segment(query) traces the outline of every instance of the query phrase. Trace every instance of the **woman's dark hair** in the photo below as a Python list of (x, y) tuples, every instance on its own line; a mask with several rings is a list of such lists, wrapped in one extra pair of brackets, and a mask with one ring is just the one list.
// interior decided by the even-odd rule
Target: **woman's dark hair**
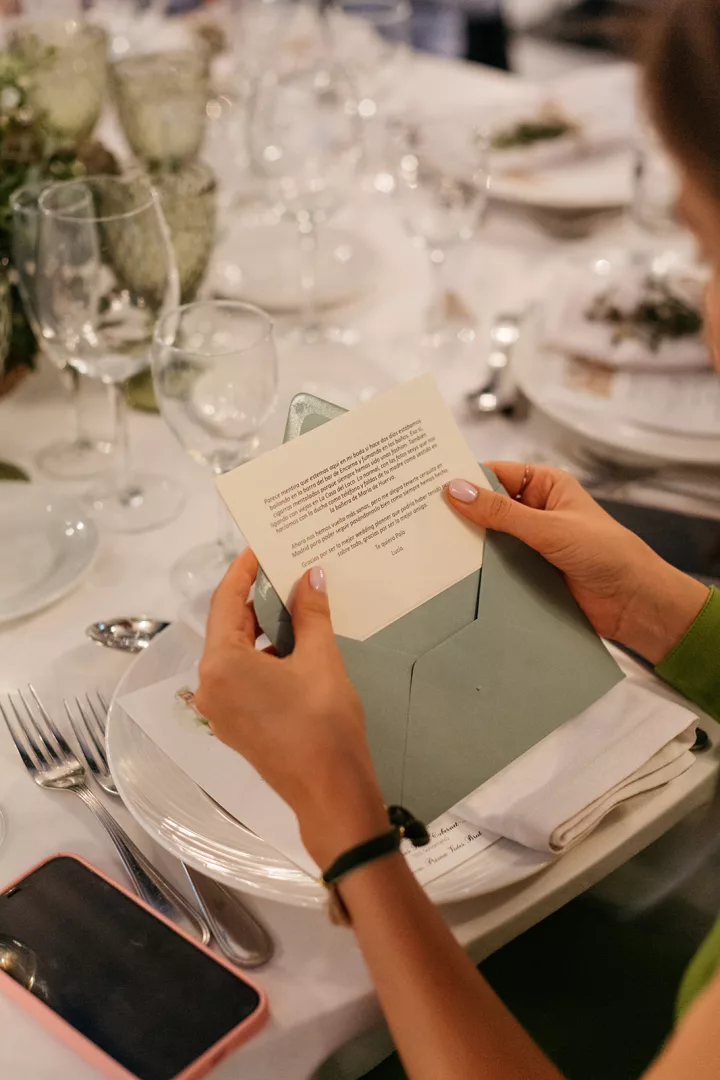
[(652, 117), (668, 147), (707, 192), (720, 198), (720, 0), (659, 0), (657, 17), (651, 20), (645, 44), (642, 48), (648, 103)]

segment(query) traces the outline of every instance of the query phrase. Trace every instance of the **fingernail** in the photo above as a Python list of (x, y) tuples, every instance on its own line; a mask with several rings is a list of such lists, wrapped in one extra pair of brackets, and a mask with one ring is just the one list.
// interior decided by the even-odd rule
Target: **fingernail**
[(310, 570), (309, 579), (310, 586), (315, 590), (322, 593), (327, 593), (327, 583), (325, 571), (321, 566), (315, 566)]
[(478, 489), (467, 481), (460, 479), (454, 479), (448, 483), (448, 489), (451, 496), (457, 500), (464, 503), (472, 503), (477, 497)]

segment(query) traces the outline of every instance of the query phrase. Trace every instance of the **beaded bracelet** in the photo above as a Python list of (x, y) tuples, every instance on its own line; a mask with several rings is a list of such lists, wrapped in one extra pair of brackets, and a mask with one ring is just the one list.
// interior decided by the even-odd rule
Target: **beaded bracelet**
[(415, 848), (426, 845), (430, 838), (426, 826), (407, 810), (400, 806), (389, 806), (388, 813), (391, 827), (388, 831), (357, 845), (340, 855), (322, 875), (322, 882), (328, 891), (329, 916), (333, 924), (349, 926), (351, 922), (350, 914), (337, 888), (338, 883), (351, 872), (379, 858), (398, 851), (403, 839), (409, 840)]

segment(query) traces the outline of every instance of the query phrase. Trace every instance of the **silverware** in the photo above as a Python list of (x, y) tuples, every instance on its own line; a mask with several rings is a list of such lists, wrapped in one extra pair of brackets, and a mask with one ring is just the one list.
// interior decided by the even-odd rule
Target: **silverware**
[(73, 753), (64, 737), (42, 704), (31, 684), (28, 688), (36, 707), (37, 717), (21, 690), (15, 692), (21, 704), (17, 706), (14, 695), (7, 694), (7, 710), (0, 699), (0, 711), (27, 771), (40, 787), (52, 790), (65, 790), (76, 794), (94, 815), (109, 835), (139, 895), (153, 908), (184, 927), (206, 944), (210, 938), (210, 930), (205, 920), (159, 871), (154, 867), (88, 787), (84, 767)]
[(494, 320), (490, 333), (491, 348), (487, 361), (490, 375), (482, 385), (466, 394), (465, 399), (467, 406), (475, 412), (481, 414), (497, 413), (502, 407), (499, 391), (503, 376), (509, 364), (512, 352), (520, 337), (520, 318), (513, 314), (502, 314)]
[(136, 653), (147, 647), (152, 639), (170, 624), (166, 621), (159, 620), (144, 616), (119, 618), (97, 622), (88, 627), (85, 632), (88, 637), (101, 645), (132, 653)]
[[(207, 877), (198, 871), (182, 863), (195, 897), (218, 947), (229, 960), (238, 966), (246, 968), (257, 968), (267, 963), (274, 954), (274, 942), (266, 929), (235, 892)], [(84, 703), (76, 696), (75, 707), (80, 720), (74, 714), (66, 700), (64, 704), (69, 720), (91, 773), (104, 791), (113, 796), (121, 798), (109, 769), (105, 748), (107, 705), (102, 695), (96, 691), (97, 707), (92, 697), (86, 694)]]

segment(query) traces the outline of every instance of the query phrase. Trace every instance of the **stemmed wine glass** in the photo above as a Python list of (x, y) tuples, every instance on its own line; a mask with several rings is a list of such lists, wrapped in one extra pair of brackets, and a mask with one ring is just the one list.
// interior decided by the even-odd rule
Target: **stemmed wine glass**
[(407, 123), (395, 129), (399, 142), (398, 195), (407, 229), (427, 253), (432, 276), (432, 295), (426, 312), (421, 344), (434, 350), (451, 350), (459, 345), (475, 343), (477, 333), (464, 311), (453, 314), (444, 273), (448, 248), (470, 241), (476, 236), (485, 218), (489, 192), (488, 139), (482, 131), (464, 129), (454, 121), (439, 118), (420, 124)]
[(318, 318), (316, 295), (318, 272), (317, 228), (336, 212), (347, 197), (361, 153), (361, 133), (355, 92), (344, 70), (334, 62), (320, 62), (309, 67), (285, 73), (270, 70), (257, 83), (249, 105), (248, 136), (250, 156), (256, 168), (270, 181), (281, 207), (296, 222), (301, 253), (301, 289), (304, 300), (300, 335), (306, 344), (328, 339), (343, 344), (355, 344), (356, 333), (323, 325)]
[(81, 375), (54, 352), (43, 336), (37, 311), (36, 286), (40, 211), (38, 204), (40, 196), (48, 186), (47, 182), (25, 184), (11, 195), (10, 204), (12, 215), (12, 250), (13, 268), (18, 280), (18, 286), (25, 312), (38, 344), (54, 365), (68, 376), (75, 424), (75, 437), (71, 440), (58, 440), (43, 448), (36, 457), (39, 467), (49, 476), (60, 479), (84, 479), (95, 475), (108, 467), (108, 454), (112, 448), (109, 442), (94, 442), (85, 432), (83, 422)]
[(394, 190), (394, 177), (388, 162), (388, 136), (387, 125), (389, 109), (399, 111), (398, 89), (402, 82), (403, 67), (410, 50), (412, 8), (410, 0), (336, 0), (327, 10), (334, 55), (351, 77), (358, 95), (358, 110), (364, 128), (364, 171), (370, 177), (372, 189), (385, 195)]
[[(270, 316), (253, 305), (236, 301), (211, 300), (192, 303), (166, 313), (158, 322), (153, 340), (152, 367), (156, 399), (166, 423), (194, 460), (210, 467), (217, 476), (254, 457), (259, 445), (259, 432), (274, 407), (277, 389), (277, 363)], [(215, 588), (239, 548), (239, 535), (223, 503), (218, 499), (220, 526), (217, 540), (192, 549), (176, 563), (171, 572), (172, 583), (187, 597)]]
[(124, 381), (147, 365), (156, 319), (179, 301), (178, 275), (167, 229), (156, 193), (142, 177), (95, 176), (52, 185), (42, 194), (36, 287), (37, 313), (43, 337), (52, 353), (79, 372), (115, 388), (116, 429), (115, 475), (101, 481), (86, 495), (86, 503), (106, 527), (121, 531), (142, 531), (169, 521), (179, 513), (185, 497), (176, 484), (156, 475), (132, 476), (130, 468)]

